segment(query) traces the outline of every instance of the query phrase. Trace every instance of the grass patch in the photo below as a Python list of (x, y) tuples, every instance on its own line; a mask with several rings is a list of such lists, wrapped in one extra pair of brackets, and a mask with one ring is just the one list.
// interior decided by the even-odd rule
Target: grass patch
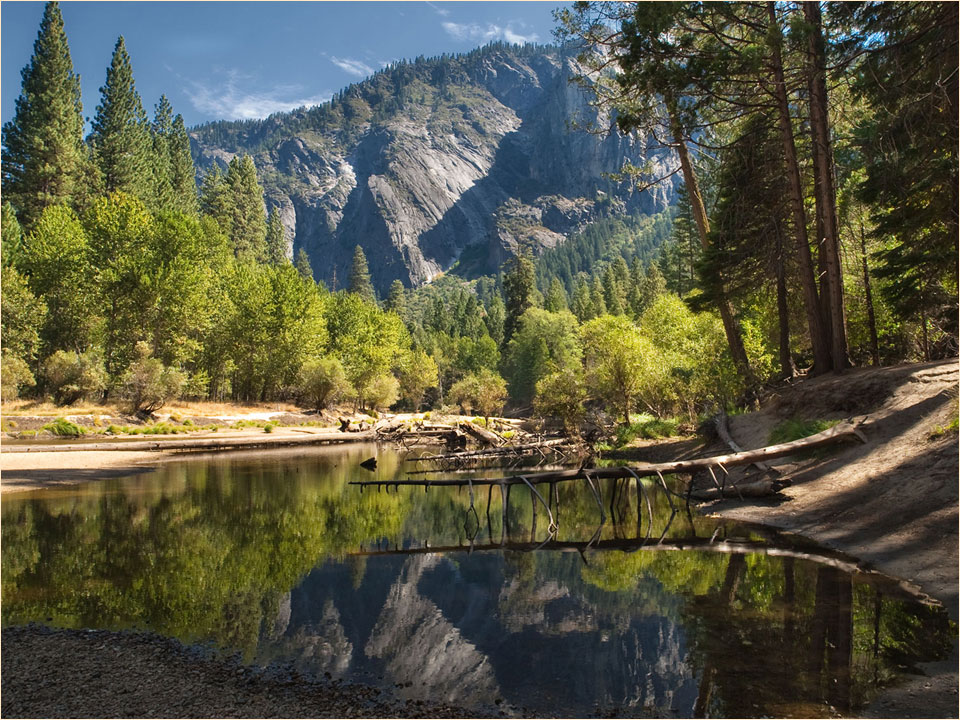
[(621, 448), (638, 438), (647, 439), (659, 439), (678, 436), (680, 421), (672, 418), (658, 418), (648, 414), (642, 414), (628, 425), (617, 426), (615, 437), (612, 444), (612, 448)]
[(837, 424), (840, 420), (814, 420), (788, 419), (778, 424), (771, 430), (768, 440), (769, 445), (785, 443), (804, 438), (824, 431)]
[(955, 409), (951, 422), (944, 426), (936, 426), (929, 435), (929, 439), (936, 439), (951, 433), (957, 434), (956, 433), (960, 432), (960, 412)]
[(63, 417), (57, 417), (54, 421), (43, 426), (42, 429), (61, 437), (78, 437), (83, 435), (86, 431), (84, 428), (70, 421)]

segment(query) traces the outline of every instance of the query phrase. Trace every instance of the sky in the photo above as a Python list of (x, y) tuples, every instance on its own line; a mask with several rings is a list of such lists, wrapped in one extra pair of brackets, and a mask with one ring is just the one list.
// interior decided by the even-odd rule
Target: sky
[[(553, 10), (563, 5), (552, 2), (138, 2), (66, 2), (60, 5), (75, 71), (81, 76), (84, 117), (93, 118), (117, 38), (122, 35), (131, 58), (136, 86), (150, 117), (162, 93), (168, 96), (176, 113), (181, 113), (188, 127), (212, 120), (261, 118), (275, 112), (322, 103), (336, 91), (399, 59), (463, 52), (495, 40), (519, 43), (553, 43)], [(29, 63), (43, 11), (44, 2), (5, 0), (0, 5), (0, 112), (4, 124), (13, 117), (21, 82), (21, 70)]]

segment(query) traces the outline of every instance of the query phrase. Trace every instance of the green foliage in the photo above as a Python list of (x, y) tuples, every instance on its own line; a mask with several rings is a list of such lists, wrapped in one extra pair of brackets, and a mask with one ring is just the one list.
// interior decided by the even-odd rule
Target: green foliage
[(352, 293), (355, 293), (368, 302), (375, 302), (376, 298), (371, 280), (367, 261), (364, 253), (361, 247), (357, 245), (354, 252), (349, 278), (348, 290)]
[(0, 341), (4, 354), (19, 358), (26, 362), (31, 362), (37, 354), (40, 343), (40, 332), (48, 315), (46, 304), (32, 293), (25, 280), (14, 267), (4, 265), (0, 270), (0, 302), (2, 309), (0, 316)]
[(0, 263), (4, 267), (8, 266), (15, 267), (19, 266), (23, 248), (23, 232), (12, 205), (8, 202), (4, 202), (0, 211), (0, 248)]
[(420, 349), (416, 349), (406, 356), (400, 370), (399, 379), (401, 396), (407, 401), (413, 412), (419, 411), (425, 392), (429, 389), (436, 386), (438, 382), (439, 372), (437, 364), (433, 358)]
[(61, 437), (79, 437), (85, 434), (86, 430), (81, 426), (75, 424), (63, 417), (58, 417), (52, 422), (42, 426), (42, 430), (44, 430)]
[(80, 354), (58, 350), (45, 360), (42, 367), (42, 374), (45, 390), (53, 395), (54, 401), (59, 405), (66, 405), (93, 398), (105, 389), (107, 380), (102, 361), (93, 350)]
[(400, 394), (400, 383), (392, 374), (386, 373), (374, 379), (369, 385), (366, 390), (365, 397), (365, 404), (372, 411), (385, 410), (394, 405), (399, 398)]
[(341, 362), (336, 357), (326, 356), (308, 360), (303, 366), (301, 370), (300, 391), (304, 400), (314, 409), (318, 412), (328, 407), (349, 394), (351, 387)]
[(628, 318), (603, 315), (584, 324), (581, 329), (581, 340), (584, 351), (584, 368), (587, 387), (593, 396), (603, 400), (629, 422), (629, 414), (641, 393), (657, 383), (656, 368), (653, 364), (656, 352), (652, 344)]
[(266, 240), (267, 251), (266, 256), (266, 260), (269, 264), (276, 265), (280, 265), (287, 262), (286, 252), (287, 246), (285, 232), (278, 210), (274, 209), (269, 215), (267, 227)]
[(567, 432), (578, 432), (585, 413), (584, 406), (587, 399), (587, 394), (582, 375), (578, 369), (567, 368), (547, 375), (537, 381), (534, 399), (534, 412), (543, 419), (557, 418), (562, 422)]
[(153, 169), (156, 162), (150, 130), (150, 125), (135, 86), (130, 60), (122, 35), (116, 44), (104, 86), (100, 88), (101, 100), (92, 123), (90, 139), (94, 158), (102, 180), (104, 190), (109, 193), (121, 192), (136, 198), (148, 206), (156, 207), (157, 197), (155, 177)]
[(131, 412), (149, 414), (160, 408), (169, 401), (178, 397), (185, 380), (181, 372), (173, 368), (164, 366), (158, 358), (151, 357), (150, 347), (147, 343), (141, 342), (136, 345), (137, 358), (129, 367), (122, 378), (120, 388), (120, 397)]
[(17, 399), (24, 388), (33, 387), (35, 383), (35, 379), (26, 362), (18, 356), (10, 354), (4, 349), (0, 362), (0, 399), (7, 402)]
[(504, 342), (509, 342), (519, 324), (521, 316), (532, 306), (535, 287), (534, 265), (529, 257), (522, 255), (517, 255), (505, 265), (503, 277), (503, 290), (505, 310), (504, 331)]
[(559, 371), (579, 367), (581, 354), (578, 322), (572, 313), (565, 311), (555, 313), (537, 308), (529, 308), (519, 319), (516, 331), (506, 346), (504, 354), (504, 368), (510, 387), (511, 397), (520, 402), (528, 403), (533, 400), (537, 382), (546, 375)]
[(506, 381), (494, 372), (485, 369), (477, 373), (470, 373), (451, 387), (449, 391), (449, 397), (451, 401), (460, 405), (467, 415), (474, 410), (480, 411), (486, 421), (501, 408), (507, 396)]
[(41, 336), (47, 352), (57, 349), (86, 350), (94, 340), (99, 322), (89, 244), (86, 233), (79, 219), (72, 210), (64, 206), (52, 206), (43, 211), (27, 239), (21, 262), (24, 272), (28, 274), (30, 286), (34, 293), (43, 297), (49, 311), (41, 330)]
[(814, 419), (810, 420), (791, 418), (778, 423), (771, 431), (768, 438), (768, 445), (785, 443), (804, 438), (824, 431), (837, 424), (839, 420), (828, 420)]
[(672, 418), (660, 418), (647, 414), (642, 414), (637, 420), (632, 419), (628, 425), (617, 426), (614, 444), (617, 448), (627, 445), (637, 438), (650, 439), (658, 439), (674, 437), (678, 434), (679, 421)]
[(53, 205), (71, 203), (82, 195), (85, 175), (85, 157), (80, 80), (74, 71), (58, 2), (48, 2), (45, 7), (30, 63), (22, 71), (21, 93), (16, 102), (14, 117), (2, 129), (2, 168), (4, 201), (12, 203), (24, 228), (30, 229), (45, 209)]

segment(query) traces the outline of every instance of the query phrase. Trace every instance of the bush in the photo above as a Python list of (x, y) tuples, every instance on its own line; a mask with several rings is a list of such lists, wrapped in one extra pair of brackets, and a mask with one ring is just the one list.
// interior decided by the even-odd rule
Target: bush
[(562, 422), (567, 432), (577, 432), (584, 416), (584, 406), (587, 396), (581, 374), (573, 370), (564, 370), (545, 376), (536, 383), (536, 392), (534, 400), (534, 408), (537, 415), (543, 418), (557, 418)]
[(64, 437), (78, 437), (86, 433), (84, 428), (62, 417), (58, 417), (54, 421), (43, 426), (42, 429), (50, 432), (56, 435)]
[(453, 385), (449, 390), (448, 397), (463, 408), (466, 414), (470, 414), (474, 408), (479, 411), (486, 420), (501, 408), (507, 396), (506, 383), (502, 377), (486, 368), (477, 373), (471, 373)]
[(305, 363), (300, 374), (300, 395), (307, 404), (318, 412), (326, 408), (349, 393), (351, 387), (341, 363), (337, 358), (330, 356), (312, 359)]
[(131, 412), (149, 414), (160, 408), (167, 402), (179, 396), (185, 380), (183, 373), (173, 368), (164, 366), (160, 360), (152, 357), (148, 344), (140, 341), (137, 345), (137, 358), (124, 375), (121, 384), (121, 397)]
[(55, 403), (59, 405), (68, 405), (91, 398), (105, 389), (107, 377), (101, 360), (92, 350), (82, 354), (71, 353), (61, 350), (54, 353), (44, 361), (42, 371), (47, 390), (52, 393)]
[(628, 425), (620, 425), (616, 431), (615, 447), (621, 447), (628, 444), (638, 437), (645, 439), (661, 439), (678, 435), (679, 421), (671, 418), (658, 418), (645, 414), (637, 420), (632, 422)]
[(0, 397), (5, 402), (17, 399), (22, 389), (28, 387), (32, 387), (36, 384), (34, 377), (25, 361), (18, 357), (4, 353), (0, 362), (0, 378), (2, 378), (2, 386), (0, 386)]

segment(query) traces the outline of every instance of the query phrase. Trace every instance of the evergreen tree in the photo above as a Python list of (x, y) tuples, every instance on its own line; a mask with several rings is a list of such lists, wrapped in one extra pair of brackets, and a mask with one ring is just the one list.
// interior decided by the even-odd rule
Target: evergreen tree
[(249, 154), (234, 158), (230, 161), (225, 179), (227, 204), (225, 209), (229, 230), (228, 234), (238, 257), (246, 257), (263, 263), (267, 257), (266, 235), (267, 229), (262, 186), (258, 182), (255, 165)]
[(607, 314), (607, 310), (602, 283), (599, 277), (594, 277), (590, 287), (590, 317), (595, 318)]
[(277, 266), (283, 265), (288, 261), (286, 253), (287, 246), (284, 228), (277, 209), (270, 212), (268, 223), (266, 239), (267, 249), (267, 262), (272, 265)]
[(367, 261), (364, 253), (361, 247), (357, 245), (353, 256), (349, 278), (348, 291), (353, 293), (370, 302), (376, 302), (375, 294), (371, 280)]
[(74, 71), (58, 3), (52, 1), (46, 5), (31, 61), (22, 71), (22, 90), (17, 100), (14, 118), (2, 127), (2, 187), (5, 201), (12, 203), (23, 226), (29, 230), (45, 208), (57, 204), (71, 204), (78, 192), (83, 176), (86, 153), (83, 143), (83, 124), (80, 81)]
[(568, 309), (566, 293), (562, 284), (556, 276), (551, 281), (550, 285), (544, 305), (545, 309), (551, 312), (560, 312)]
[(572, 309), (578, 320), (582, 323), (594, 317), (590, 294), (590, 288), (584, 276), (580, 275), (577, 279), (573, 294)]
[(4, 202), (0, 211), (0, 243), (3, 247), (0, 251), (0, 264), (5, 267), (18, 265), (23, 249), (23, 233), (15, 213), (9, 202)]
[(603, 288), (603, 294), (607, 312), (612, 315), (622, 315), (625, 311), (624, 300), (619, 281), (612, 265), (608, 265), (603, 274), (602, 282)]
[(154, 202), (157, 209), (171, 209), (173, 197), (172, 178), (172, 169), (169, 139), (172, 134), (173, 113), (171, 104), (165, 95), (162, 95), (159, 102), (155, 107), (155, 114), (153, 123), (151, 127), (153, 154), (153, 160), (152, 164)]
[(172, 209), (191, 214), (196, 213), (198, 205), (197, 198), (196, 173), (190, 150), (190, 143), (182, 116), (178, 113), (173, 120), (171, 132), (168, 138), (168, 149), (170, 156), (172, 196)]
[(92, 126), (90, 140), (105, 192), (120, 191), (142, 200), (149, 206), (156, 206), (156, 181), (153, 173), (154, 159), (149, 123), (139, 95), (136, 90), (130, 60), (122, 35), (117, 41), (104, 86), (100, 88), (101, 97)]
[(518, 255), (508, 262), (503, 278), (503, 289), (505, 309), (504, 342), (509, 342), (519, 322), (519, 318), (533, 305), (532, 297), (535, 283), (534, 268), (532, 260), (527, 255)]
[(503, 345), (504, 339), (504, 331), (506, 310), (502, 299), (499, 293), (496, 293), (491, 300), (484, 320), (490, 337), (496, 342), (498, 347)]
[(397, 279), (391, 283), (385, 305), (385, 309), (404, 317), (406, 313), (406, 306), (405, 289), (401, 280)]
[(298, 273), (304, 281), (314, 282), (313, 270), (308, 256), (304, 249), (300, 248), (298, 251), (296, 258), (295, 266)]
[(667, 291), (665, 280), (660, 270), (658, 265), (655, 261), (651, 261), (648, 265), (644, 279), (640, 289), (640, 306), (637, 313), (640, 316), (659, 296)]

